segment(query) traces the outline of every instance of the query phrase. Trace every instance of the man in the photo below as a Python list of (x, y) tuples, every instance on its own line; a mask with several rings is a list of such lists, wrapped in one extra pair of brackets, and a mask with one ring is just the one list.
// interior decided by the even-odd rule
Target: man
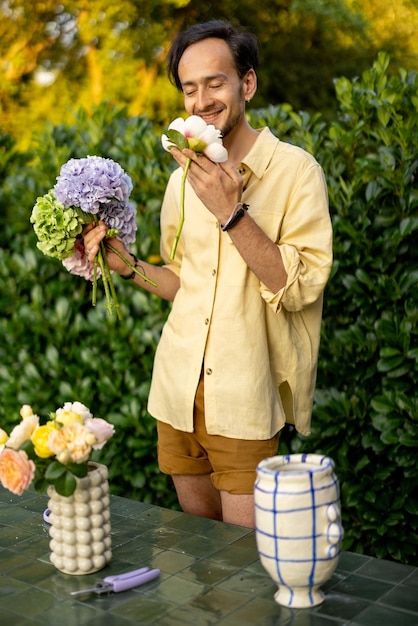
[[(332, 263), (332, 236), (325, 183), (321, 168), (312, 156), (300, 149), (280, 141), (266, 128), (260, 131), (250, 128), (244, 109), (256, 92), (257, 47), (255, 37), (218, 20), (190, 27), (175, 39), (169, 55), (169, 74), (183, 93), (186, 113), (197, 115), (221, 131), (229, 162), (219, 165), (189, 150), (171, 150), (180, 167), (170, 177), (161, 211), (161, 254), (166, 266), (158, 267), (139, 261), (144, 272), (159, 285), (156, 289), (131, 272), (115, 255), (109, 254), (109, 263), (114, 270), (150, 291), (174, 302), (156, 352), (148, 409), (158, 424), (158, 454), (161, 471), (171, 474), (183, 511), (254, 528), (253, 489), (257, 462), (278, 452), (278, 433), (287, 421), (308, 435), (316, 373), (322, 309), (322, 296)], [(168, 259), (179, 219), (180, 181), (188, 156), (192, 159), (187, 179), (184, 229), (173, 262)], [(92, 261), (106, 230), (102, 223), (85, 234), (85, 245)]]

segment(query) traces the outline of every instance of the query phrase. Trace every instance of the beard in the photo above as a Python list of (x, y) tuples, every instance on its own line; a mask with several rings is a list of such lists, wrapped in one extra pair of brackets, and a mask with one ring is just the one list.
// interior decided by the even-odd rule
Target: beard
[(244, 114), (244, 110), (241, 110), (240, 112), (231, 117), (227, 120), (226, 121), (223, 127), (218, 129), (221, 133), (223, 139), (225, 139), (238, 125)]

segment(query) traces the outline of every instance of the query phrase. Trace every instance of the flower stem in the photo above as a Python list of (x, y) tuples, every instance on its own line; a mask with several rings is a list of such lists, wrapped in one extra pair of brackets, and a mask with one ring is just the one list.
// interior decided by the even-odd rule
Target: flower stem
[[(107, 259), (106, 250), (104, 242), (102, 241), (99, 246), (99, 250), (95, 262), (94, 274), (93, 291), (93, 301), (95, 306), (96, 300), (97, 279), (96, 276), (96, 263), (98, 262), (101, 272), (106, 299), (106, 307), (110, 317), (113, 317), (113, 309), (116, 309), (117, 316), (120, 321), (122, 318), (119, 302), (117, 296), (114, 286), (112, 275), (111, 275)], [(96, 223), (97, 225), (97, 219), (94, 215)]]
[(157, 283), (149, 278), (136, 267), (124, 256), (116, 249), (110, 243), (106, 242), (105, 246), (115, 254), (133, 271), (138, 275), (146, 282), (150, 284), (155, 287), (158, 287)]
[(180, 204), (180, 218), (177, 230), (173, 244), (171, 250), (170, 256), (170, 260), (174, 259), (177, 247), (182, 230), (184, 221), (184, 211), (185, 189), (185, 184), (189, 168), (192, 160), (188, 157), (186, 164), (182, 177), (181, 191)]
[(92, 306), (96, 306), (97, 300), (97, 267), (98, 263), (97, 258), (95, 258), (93, 268), (93, 276), (92, 297)]
[(120, 308), (113, 281), (109, 268), (105, 248), (103, 242), (101, 242), (99, 249), (98, 255), (97, 255), (101, 271), (106, 298), (106, 307), (111, 318), (113, 315), (113, 309), (116, 309), (117, 315), (120, 321), (122, 318)]

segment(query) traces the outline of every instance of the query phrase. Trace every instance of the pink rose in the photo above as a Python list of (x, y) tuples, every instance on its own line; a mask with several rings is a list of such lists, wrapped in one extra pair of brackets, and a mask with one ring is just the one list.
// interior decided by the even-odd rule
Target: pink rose
[(33, 461), (28, 458), (26, 452), (5, 448), (0, 456), (0, 481), (5, 488), (17, 495), (22, 495), (23, 491), (29, 487), (34, 477), (35, 471), (35, 465)]
[[(94, 264), (89, 261), (83, 247), (76, 241), (74, 248), (74, 254), (70, 257), (63, 259), (62, 263), (67, 270), (72, 274), (80, 276), (88, 280), (93, 281), (94, 275)], [(97, 266), (96, 271), (98, 279), (101, 275), (101, 271), (99, 266)]]
[(114, 434), (114, 426), (106, 421), (100, 418), (90, 418), (85, 421), (85, 427), (95, 435), (97, 441), (95, 445), (93, 445), (93, 450), (100, 450), (105, 444)]

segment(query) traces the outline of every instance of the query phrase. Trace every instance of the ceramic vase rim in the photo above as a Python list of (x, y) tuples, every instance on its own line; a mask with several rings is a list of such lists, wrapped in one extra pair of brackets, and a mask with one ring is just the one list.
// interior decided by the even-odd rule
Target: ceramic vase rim
[(335, 467), (334, 462), (329, 456), (313, 453), (305, 453), (301, 454), (292, 454), (272, 456), (262, 460), (257, 466), (257, 470), (267, 474), (276, 474), (280, 472), (293, 475), (311, 473), (318, 473), (326, 471), (334, 471)]

